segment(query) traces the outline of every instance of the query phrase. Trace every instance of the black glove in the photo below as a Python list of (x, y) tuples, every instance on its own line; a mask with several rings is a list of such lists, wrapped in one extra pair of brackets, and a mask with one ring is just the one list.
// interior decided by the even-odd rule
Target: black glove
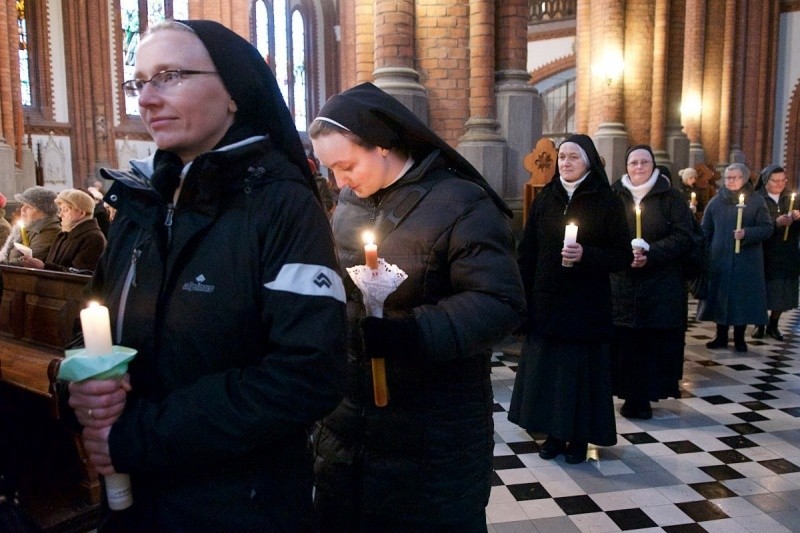
[(418, 358), (420, 350), (419, 328), (414, 317), (407, 317), (390, 319), (371, 317), (365, 317), (361, 321), (363, 348), (364, 355), (369, 358), (404, 359)]

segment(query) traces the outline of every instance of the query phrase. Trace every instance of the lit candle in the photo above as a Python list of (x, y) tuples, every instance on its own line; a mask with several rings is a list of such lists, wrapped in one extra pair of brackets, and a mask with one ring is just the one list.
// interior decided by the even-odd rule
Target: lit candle
[[(577, 241), (577, 233), (578, 229), (577, 225), (571, 222), (565, 226), (564, 243), (564, 247), (571, 244), (575, 244)], [(562, 266), (569, 267), (573, 266), (573, 262), (562, 258)]]
[(370, 231), (365, 231), (362, 235), (362, 240), (364, 241), (365, 261), (366, 266), (373, 270), (378, 269), (378, 259), (377, 246), (374, 242), (374, 234)]
[(696, 194), (695, 192), (691, 192), (690, 198), (690, 206), (696, 206), (697, 202)]
[[(744, 194), (739, 194), (739, 204), (736, 205), (738, 213), (737, 214), (737, 220), (736, 229), (738, 230), (742, 229), (743, 215), (743, 210), (745, 206), (744, 201)], [(740, 246), (741, 242), (740, 239), (735, 239), (735, 252), (736, 254), (740, 253)]]
[(30, 245), (29, 237), (28, 236), (27, 231), (23, 222), (20, 220), (18, 223), (20, 229), (20, 233), (22, 242), (23, 245), (28, 246)]
[[(795, 197), (796, 193), (792, 192), (790, 199), (790, 203), (788, 213), (789, 216), (791, 216), (794, 206)], [(789, 225), (785, 226), (785, 228), (783, 240), (786, 241), (788, 238), (789, 226), (790, 228), (791, 222)]]
[(113, 353), (109, 313), (107, 307), (99, 305), (96, 301), (90, 301), (88, 307), (80, 311), (80, 317), (86, 351), (87, 355), (99, 356)]
[(642, 238), (641, 217), (641, 208), (637, 205), (635, 209), (636, 223), (636, 236), (637, 240)]

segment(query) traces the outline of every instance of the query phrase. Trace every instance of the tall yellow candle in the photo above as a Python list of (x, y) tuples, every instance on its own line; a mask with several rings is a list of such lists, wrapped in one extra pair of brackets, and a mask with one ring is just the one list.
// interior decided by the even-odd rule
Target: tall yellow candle
[[(744, 201), (744, 194), (739, 194), (739, 204), (736, 205), (737, 209), (737, 220), (736, 229), (738, 230), (742, 229), (743, 215), (743, 210), (745, 206)], [(736, 254), (740, 253), (740, 246), (741, 242), (739, 239), (735, 239), (735, 252)]]
[[(796, 193), (793, 192), (791, 195), (789, 209), (787, 214), (790, 216), (794, 208), (794, 204)], [(788, 234), (790, 225), (785, 226), (785, 229), (783, 239), (785, 242), (788, 238)]]
[(637, 240), (642, 238), (641, 215), (641, 208), (637, 205), (635, 209), (636, 223), (636, 236)]
[[(385, 407), (388, 403), (388, 397), (389, 397), (384, 358), (371, 358), (371, 368), (373, 380), (373, 388), (374, 402), (377, 407)], [(362, 235), (362, 239), (365, 244), (365, 265), (375, 271), (378, 267), (378, 259), (377, 246), (374, 242), (374, 234), (370, 231), (365, 231)]]
[(28, 236), (27, 231), (23, 222), (20, 220), (18, 223), (20, 229), (20, 233), (22, 242), (23, 245), (28, 246), (30, 245), (29, 237)]

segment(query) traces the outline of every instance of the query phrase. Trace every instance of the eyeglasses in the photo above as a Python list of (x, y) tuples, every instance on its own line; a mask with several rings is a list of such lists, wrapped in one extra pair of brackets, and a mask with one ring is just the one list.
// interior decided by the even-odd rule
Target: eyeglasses
[(194, 75), (208, 74), (211, 75), (219, 75), (214, 71), (189, 70), (175, 69), (161, 71), (154, 75), (148, 80), (135, 79), (126, 81), (122, 83), (122, 88), (126, 97), (136, 98), (139, 97), (145, 85), (151, 83), (153, 88), (157, 91), (162, 93), (172, 88), (179, 86), (186, 77)]
[(787, 182), (787, 178), (781, 179), (770, 178), (768, 181), (778, 184), (785, 183)]
[(724, 181), (736, 181), (744, 178), (743, 177), (740, 173), (739, 175), (726, 175), (724, 179), (726, 180)]
[(632, 167), (643, 166), (641, 167), (647, 166), (653, 164), (653, 160), (639, 160), (635, 161), (631, 161), (627, 163), (627, 166)]

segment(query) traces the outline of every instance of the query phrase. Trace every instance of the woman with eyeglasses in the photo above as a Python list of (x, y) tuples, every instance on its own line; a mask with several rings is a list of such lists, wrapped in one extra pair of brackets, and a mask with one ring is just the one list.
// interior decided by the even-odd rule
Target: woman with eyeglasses
[(169, 21), (152, 27), (137, 46), (135, 78), (122, 84), (128, 97), (137, 97), (142, 120), (159, 148), (151, 158), (131, 162), (132, 171), (102, 170), (103, 177), (113, 181), (105, 200), (117, 209), (107, 249), (92, 280), (92, 292), (110, 309), (114, 342), (138, 350), (124, 380), (91, 380), (69, 384), (70, 404), (83, 428), (83, 440), (89, 459), (100, 474), (129, 473), (134, 503), (127, 510), (107, 513), (99, 531), (312, 531), (312, 469), (307, 435), (311, 425), (338, 405), (344, 368), (345, 330), (344, 292), (330, 230), (298, 135), (273, 75), (256, 49), (241, 37), (214, 21)]
[[(612, 391), (609, 347), (613, 332), (610, 273), (631, 264), (632, 256), (622, 203), (612, 191), (600, 156), (590, 136), (579, 134), (568, 137), (559, 147), (556, 176), (535, 196), (519, 247), (519, 264), (526, 293), (529, 317), (525, 329), (525, 337), (507, 418), (530, 432), (548, 435), (540, 447), (539, 458), (553, 460), (563, 453), (566, 463), (577, 464), (586, 460), (588, 444), (611, 447), (617, 440)], [(577, 239), (565, 240), (569, 223), (577, 225)]]
[(787, 177), (784, 168), (771, 163), (762, 170), (756, 192), (764, 198), (771, 218), (776, 224), (771, 236), (763, 242), (764, 254), (764, 267), (767, 295), (767, 307), (770, 311), (769, 320), (766, 328), (762, 325), (756, 326), (752, 336), (758, 340), (766, 335), (782, 342), (785, 338), (778, 328), (778, 323), (782, 312), (796, 308), (798, 303), (798, 276), (800, 276), (800, 248), (798, 248), (798, 237), (800, 233), (800, 211), (794, 207), (800, 206), (800, 197), (792, 201), (793, 194), (786, 190)]
[[(744, 164), (734, 163), (726, 168), (724, 174), (724, 186), (708, 203), (701, 224), (709, 251), (707, 298), (698, 304), (698, 320), (716, 322), (716, 337), (705, 345), (710, 349), (727, 348), (729, 340), (729, 327), (733, 325), (734, 347), (737, 352), (747, 352), (748, 348), (744, 336), (746, 324), (762, 325), (767, 323), (767, 305), (762, 242), (773, 234), (773, 223), (763, 196), (753, 193), (753, 188), (749, 180), (750, 171)], [(741, 210), (741, 228), (737, 230), (738, 211)], [(738, 240), (739, 252), (735, 251)]]
[(652, 415), (651, 402), (679, 396), (678, 382), (682, 376), (688, 301), (682, 264), (682, 259), (692, 244), (692, 212), (681, 194), (656, 167), (653, 153), (649, 145), (636, 145), (628, 150), (626, 159), (627, 173), (611, 187), (626, 207), (627, 229), (634, 255), (633, 261), (625, 270), (611, 274), (615, 331), (615, 340), (612, 346), (612, 367), (615, 394), (625, 401), (619, 413), (625, 418), (650, 419)]

